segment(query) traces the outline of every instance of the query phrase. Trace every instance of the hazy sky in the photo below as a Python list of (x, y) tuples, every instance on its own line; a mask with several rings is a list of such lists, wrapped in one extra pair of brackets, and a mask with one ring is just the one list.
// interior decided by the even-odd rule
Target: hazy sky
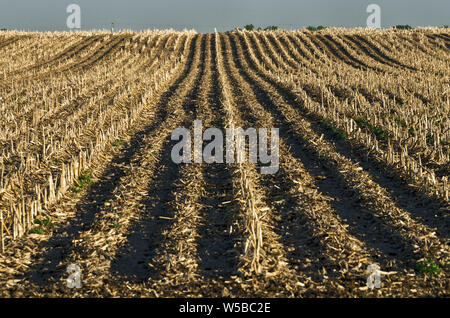
[(318, 0), (160, 0), (129, 0), (125, 1), (113, 0), (0, 0), (0, 28), (47, 31), (45, 30), (67, 30), (66, 23), (67, 16), (66, 7), (72, 3), (80, 5), (82, 14), (81, 19), (82, 29), (109, 29), (113, 21), (116, 28), (128, 28), (136, 30), (159, 28), (172, 28), (180, 30), (184, 28), (193, 28), (200, 32), (212, 32), (216, 26), (219, 31), (225, 31), (251, 23), (258, 26), (276, 25), (287, 29), (321, 25), (347, 27), (365, 27), (368, 14), (366, 8), (368, 4), (375, 3), (381, 6), (381, 23), (383, 28), (399, 24), (408, 24), (414, 26), (435, 26), (450, 25), (450, 0)]

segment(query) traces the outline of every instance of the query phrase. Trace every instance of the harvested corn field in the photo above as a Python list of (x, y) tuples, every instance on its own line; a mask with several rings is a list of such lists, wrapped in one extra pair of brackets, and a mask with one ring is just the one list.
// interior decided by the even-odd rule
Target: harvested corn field
[[(0, 217), (1, 221), (0, 296), (9, 297), (394, 297), (450, 296), (449, 275), (450, 68), (450, 34), (441, 28), (409, 30), (328, 29), (320, 31), (238, 31), (200, 35), (194, 31), (36, 33), (0, 32), (0, 148)], [(204, 127), (279, 128), (279, 170), (274, 174), (260, 174), (260, 163), (205, 163), (177, 164), (172, 161), (172, 131), (183, 126), (192, 131), (196, 120), (201, 120)], [(78, 267), (81, 288), (68, 288), (71, 263)], [(367, 282), (375, 266), (380, 282), (374, 289)]]

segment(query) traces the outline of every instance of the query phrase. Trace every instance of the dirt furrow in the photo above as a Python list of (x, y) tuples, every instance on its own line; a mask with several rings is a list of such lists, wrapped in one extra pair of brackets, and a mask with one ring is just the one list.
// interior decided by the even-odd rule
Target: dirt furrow
[(306, 54), (303, 47), (298, 44), (291, 36), (291, 34), (282, 32), (278, 38), (273, 35), (274, 44), (279, 45), (280, 49), (285, 52), (286, 58), (291, 59), (296, 62), (299, 69), (304, 67), (309, 69), (307, 70), (312, 74), (318, 75), (319, 71), (315, 69), (313, 61), (311, 60), (311, 56)]
[[(403, 44), (412, 50), (416, 50), (418, 49), (422, 52), (424, 57), (432, 57), (436, 61), (441, 61), (447, 63), (450, 61), (450, 56), (447, 54), (441, 54), (441, 50), (437, 51), (433, 49), (432, 45), (430, 45), (429, 40), (423, 33), (413, 34), (413, 37), (406, 37), (400, 36), (400, 39), (404, 40)], [(380, 46), (385, 50), (385, 46), (381, 45), (386, 41), (381, 37), (379, 37)], [(409, 44), (406, 45), (405, 42)]]
[[(437, 35), (432, 35), (426, 34), (426, 36), (431, 40), (430, 42), (436, 47), (442, 49), (440, 50), (448, 51), (450, 48), (450, 43)], [(446, 49), (444, 47), (445, 45)]]
[(128, 34), (124, 35), (112, 36), (112, 40), (109, 41), (97, 50), (96, 49), (94, 54), (89, 56), (81, 61), (64, 67), (56, 72), (52, 70), (52, 74), (64, 72), (69, 71), (73, 72), (76, 71), (81, 71), (85, 70), (89, 67), (102, 60), (108, 57), (113, 57), (115, 53), (124, 48), (127, 43), (130, 43), (132, 36)]
[[(201, 213), (204, 208), (201, 199), (205, 194), (205, 182), (203, 178), (203, 165), (195, 163), (178, 164), (179, 177), (172, 185), (170, 197), (171, 201), (167, 203), (167, 226), (164, 230), (157, 250), (149, 263), (150, 267), (148, 286), (151, 290), (157, 288), (160, 296), (169, 294), (178, 295), (185, 295), (189, 293), (189, 285), (196, 286), (201, 279), (198, 267), (197, 241), (200, 236), (198, 228), (202, 221)], [(209, 92), (211, 59), (210, 52), (210, 35), (204, 35), (199, 48), (201, 53), (196, 58), (199, 70), (198, 77), (182, 106), (188, 117), (183, 126), (193, 131), (194, 120), (199, 119), (205, 120), (205, 124), (209, 124), (209, 120), (200, 115), (204, 106), (209, 107), (207, 97)]]
[(295, 33), (291, 34), (291, 39), (302, 49), (309, 54), (311, 61), (317, 61), (317, 60), (323, 63), (323, 64), (330, 65), (331, 61), (331, 57), (329, 56), (313, 43), (305, 33), (299, 32), (293, 32)]
[[(181, 188), (179, 197), (183, 208), (178, 208), (171, 231), (165, 236), (175, 240), (166, 239), (164, 244), (169, 248), (163, 250), (160, 262), (166, 260), (166, 266), (169, 272), (164, 272), (159, 279), (153, 283), (154, 291), (161, 296), (173, 296), (177, 297), (225, 296), (235, 293), (234, 289), (236, 284), (231, 277), (237, 274), (239, 258), (239, 252), (235, 247), (236, 243), (239, 238), (237, 229), (239, 206), (234, 200), (234, 192), (232, 180), (232, 170), (225, 164), (205, 163), (184, 169), (185, 173), (191, 171), (191, 182), (181, 179), (178, 184)], [(206, 46), (206, 66), (205, 74), (194, 111), (203, 122), (203, 127), (225, 127), (225, 113), (220, 99), (219, 80), (219, 71), (217, 67), (216, 36), (208, 35)], [(174, 270), (179, 265), (172, 260), (180, 260), (181, 266), (195, 268), (195, 270), (182, 271)], [(194, 193), (196, 188), (201, 190), (199, 195)], [(198, 209), (193, 209), (193, 204)], [(166, 250), (170, 251), (169, 256)], [(173, 252), (177, 250), (183, 252)]]
[[(271, 33), (267, 34), (262, 35), (265, 41), (270, 43), (270, 45), (279, 55), (292, 69), (297, 70), (300, 68), (306, 67), (307, 63), (305, 65), (302, 59), (296, 60), (288, 53), (290, 48), (287, 48), (279, 42), (283, 40), (282, 37), (277, 34)], [(291, 52), (292, 55), (295, 52)]]
[(8, 46), (21, 40), (28, 37), (25, 36), (14, 36), (6, 40), (1, 42), (0, 45), (0, 49), (2, 49)]
[[(28, 147), (28, 155), (44, 156), (37, 160), (38, 164), (21, 172), (28, 176), (33, 176), (33, 178), (38, 178), (37, 174), (44, 172), (51, 173), (52, 178), (61, 178), (58, 187), (58, 191), (67, 191), (67, 183), (63, 178), (67, 169), (64, 168), (69, 165), (73, 165), (74, 157), (82, 156), (84, 151), (89, 151), (92, 155), (92, 151), (101, 149), (110, 139), (110, 142), (119, 142), (115, 139), (118, 131), (129, 128), (127, 126), (134, 113), (135, 106), (142, 102), (155, 91), (156, 82), (152, 83), (153, 78), (156, 81), (158, 77), (170, 76), (171, 69), (168, 74), (165, 70), (161, 75), (161, 70), (155, 73), (156, 77), (149, 77), (139, 83), (135, 83), (137, 87), (129, 89), (127, 86), (124, 93), (110, 97), (109, 105), (100, 108), (98, 104), (94, 111), (99, 111), (97, 116), (93, 116), (93, 111), (89, 114), (80, 114), (77, 109), (75, 119), (76, 124), (75, 129), (68, 129), (67, 124), (63, 127), (59, 135), (56, 129), (53, 131), (56, 135), (51, 134), (47, 140), (53, 140), (51, 146), (51, 158), (46, 158), (45, 151), (42, 155), (39, 147)], [(33, 184), (26, 184), (25, 188), (29, 197), (37, 196), (39, 189), (34, 188), (38, 185), (42, 187), (46, 187), (45, 178), (34, 179)], [(14, 172), (10, 175), (6, 173), (6, 182), (10, 177), (12, 187), (6, 189), (7, 192), (14, 191)], [(45, 148), (46, 137), (43, 135), (43, 144)], [(173, 62), (170, 62), (164, 65), (169, 66)], [(35, 150), (36, 152), (32, 154), (30, 150)], [(77, 140), (71, 138), (78, 136)], [(6, 224), (10, 225), (9, 219)], [(96, 122), (91, 118), (96, 118)], [(60, 161), (55, 163), (55, 159)], [(109, 108), (110, 112), (106, 112)], [(82, 108), (78, 110), (81, 112)], [(69, 146), (71, 149), (69, 153)]]

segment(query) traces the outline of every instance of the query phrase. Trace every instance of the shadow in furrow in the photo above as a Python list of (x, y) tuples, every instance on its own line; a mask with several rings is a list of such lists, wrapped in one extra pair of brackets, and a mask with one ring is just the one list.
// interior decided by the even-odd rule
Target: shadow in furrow
[(169, 203), (175, 199), (172, 190), (174, 184), (180, 177), (180, 166), (172, 162), (171, 157), (171, 149), (172, 143), (168, 142), (164, 148), (161, 159), (157, 164), (158, 170), (156, 178), (150, 184), (146, 198), (140, 202), (143, 205), (142, 218), (135, 223), (129, 230), (129, 234), (127, 237), (127, 244), (117, 252), (114, 259), (111, 264), (110, 272), (114, 276), (116, 280), (124, 282), (126, 281), (138, 283), (144, 281), (149, 275), (153, 277), (160, 274), (160, 268), (153, 269), (149, 268), (149, 263), (157, 254), (159, 245), (164, 239), (163, 231), (169, 228), (172, 223), (173, 213), (173, 209), (170, 208)]
[(10, 45), (19, 41), (20, 40), (25, 39), (28, 37), (26, 36), (16, 36), (12, 38), (0, 43), (0, 49), (2, 49)]
[[(441, 49), (445, 50), (445, 49), (440, 43), (436, 42), (436, 37), (438, 36), (432, 35), (424, 34), (432, 41), (429, 41), (433, 46)], [(450, 44), (446, 42), (444, 42), (445, 45), (447, 50), (450, 49)]]
[[(235, 235), (228, 232), (236, 216), (232, 214), (239, 209), (234, 202), (232, 176), (227, 164), (207, 164), (203, 170), (203, 177), (206, 184), (206, 194), (201, 200), (205, 207), (202, 213), (203, 222), (198, 229), (200, 236), (197, 250), (200, 258), (199, 267), (202, 271), (204, 276), (209, 279), (216, 279), (225, 280), (229, 279), (231, 275), (235, 273), (239, 260), (234, 245)], [(219, 75), (216, 67), (214, 67), (212, 77), (212, 90), (210, 93), (211, 111), (214, 112), (213, 116), (212, 127), (225, 127), (224, 119), (225, 117), (220, 100), (217, 98), (220, 96), (219, 85)], [(214, 35), (211, 40), (212, 61), (216, 61), (215, 38)]]
[[(185, 112), (188, 118), (197, 119), (198, 113), (198, 109), (196, 98), (198, 96), (198, 92), (201, 81), (205, 72), (205, 56), (206, 36), (203, 36), (201, 40), (200, 47), (200, 59), (199, 63), (197, 67), (201, 69), (195, 83), (193, 90), (189, 93), (188, 98), (182, 105)], [(187, 126), (182, 127), (190, 127), (191, 125)]]
[[(325, 233), (318, 235), (314, 232), (314, 223), (301, 212), (308, 207), (299, 206), (298, 199), (289, 191), (294, 188), (298, 187), (289, 178), (283, 167), (283, 162), (281, 157), (280, 170), (276, 175), (269, 175), (262, 178), (261, 183), (265, 188), (269, 189), (267, 194), (273, 201), (273, 207), (277, 212), (278, 218), (274, 229), (275, 233), (279, 235), (284, 246), (286, 246), (287, 258), (291, 266), (316, 281), (322, 281), (323, 275), (320, 271), (322, 267), (326, 268), (329, 277), (338, 279), (338, 272), (341, 266), (327, 258), (328, 253), (324, 242), (328, 239), (328, 235)], [(287, 145), (292, 145), (292, 141), (285, 140)], [(301, 155), (297, 152), (294, 156)]]
[[(257, 41), (252, 35), (248, 35), (247, 38), (252, 44), (255, 50), (254, 50), (257, 55), (263, 59), (263, 55), (264, 51), (259, 50), (258, 46)], [(264, 56), (269, 59), (276, 68), (281, 71), (283, 69), (279, 62), (272, 54), (268, 53)], [(266, 42), (259, 39), (258, 38), (260, 45), (265, 52), (270, 52), (270, 50)]]
[(434, 40), (433, 41), (432, 43), (436, 46), (443, 48), (436, 40), (439, 39), (444, 41), (444, 45), (445, 45), (447, 49), (450, 49), (450, 41), (444, 37), (440, 35), (436, 34), (434, 35), (425, 35), (429, 38)]
[(232, 234), (229, 234), (229, 230), (235, 218), (232, 212), (237, 210), (233, 201), (233, 190), (232, 177), (229, 169), (223, 164), (209, 164), (207, 168), (203, 170), (203, 177), (206, 184), (206, 194), (201, 200), (205, 207), (202, 213), (204, 221), (199, 227), (198, 230), (201, 236), (198, 240), (198, 246), (197, 250), (200, 258), (199, 267), (206, 278), (217, 279), (229, 279), (231, 275), (235, 273), (239, 260), (234, 245)]
[[(298, 54), (302, 56), (305, 60), (310, 60), (308, 55), (303, 49), (303, 48), (298, 45), (294, 38), (292, 34), (288, 34), (287, 33), (286, 38), (282, 37), (280, 37), (280, 41), (286, 48), (288, 51), (288, 47), (289, 43), (297, 50)], [(293, 58), (295, 59), (294, 55)]]
[[(292, 70), (297, 71), (298, 71), (299, 67), (299, 65), (292, 61), (289, 57), (292, 57), (288, 47), (284, 47), (284, 48), (288, 53), (283, 52), (283, 47), (282, 47), (277, 43), (274, 35), (270, 34), (266, 36), (267, 41), (269, 41), (274, 50), (277, 54), (279, 54)], [(279, 42), (282, 46), (284, 44), (282, 37), (278, 37)], [(295, 60), (295, 57), (292, 58)], [(300, 63), (302, 62), (298, 62), (296, 63)]]
[(449, 43), (450, 45), (450, 37), (447, 35), (442, 34), (438, 34), (437, 37), (438, 37), (443, 40), (444, 40), (445, 44), (446, 44), (447, 48), (450, 48)]
[[(323, 133), (327, 140), (335, 144), (337, 152), (353, 162), (362, 166), (369, 175), (393, 197), (397, 206), (401, 207), (420, 222), (431, 228), (436, 228), (441, 237), (448, 238), (450, 233), (450, 226), (448, 218), (445, 218), (445, 205), (439, 202), (423, 191), (412, 187), (404, 182), (399, 175), (388, 166), (378, 163), (376, 155), (372, 153), (367, 153), (366, 149), (360, 146), (352, 144), (349, 140), (341, 140), (337, 141), (335, 137), (321, 126), (322, 119), (315, 115), (307, 112), (303, 107), (295, 103), (295, 98), (289, 93), (280, 88), (279, 92), (286, 100), (290, 100), (293, 107), (302, 111), (302, 116), (308, 119), (311, 123), (313, 128), (320, 133)], [(316, 87), (312, 87), (304, 84), (303, 88), (307, 93), (310, 98), (319, 103), (321, 102), (321, 98)], [(430, 163), (424, 163), (426, 167), (431, 168)], [(363, 88), (360, 92), (364, 92)]]

